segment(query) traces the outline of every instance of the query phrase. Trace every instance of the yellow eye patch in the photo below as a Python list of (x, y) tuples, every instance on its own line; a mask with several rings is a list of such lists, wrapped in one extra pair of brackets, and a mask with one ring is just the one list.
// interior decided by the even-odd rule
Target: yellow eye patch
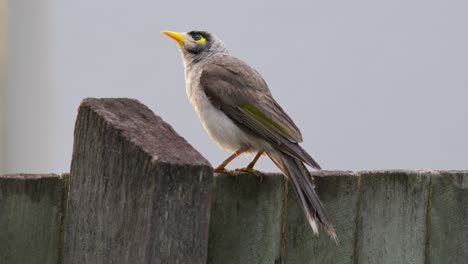
[(206, 39), (202, 36), (200, 34), (199, 38), (195, 39), (196, 44), (197, 43), (201, 43), (206, 42)]

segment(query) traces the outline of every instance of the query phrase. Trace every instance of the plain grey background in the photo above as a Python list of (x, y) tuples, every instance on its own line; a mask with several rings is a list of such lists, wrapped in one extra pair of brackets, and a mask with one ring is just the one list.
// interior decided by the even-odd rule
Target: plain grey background
[[(202, 29), (215, 33), (224, 40), (231, 53), (252, 65), (264, 76), (274, 96), (302, 130), (304, 140), (303, 147), (311, 153), (325, 169), (466, 169), (468, 164), (468, 1), (362, 1), (229, 1), (103, 1), (16, 0), (8, 2), (8, 81), (4, 92), (3, 131), (6, 135), (2, 152), (6, 164), (0, 172), (68, 172), (71, 155), (74, 120), (79, 103), (83, 97), (130, 97), (138, 99), (169, 123), (215, 166), (229, 154), (218, 148), (205, 133), (186, 96), (182, 62), (175, 43), (161, 34), (160, 30), (184, 31)], [(265, 156), (257, 168), (272, 171), (278, 170)], [(245, 165), (251, 157), (245, 157), (233, 163), (233, 168)]]

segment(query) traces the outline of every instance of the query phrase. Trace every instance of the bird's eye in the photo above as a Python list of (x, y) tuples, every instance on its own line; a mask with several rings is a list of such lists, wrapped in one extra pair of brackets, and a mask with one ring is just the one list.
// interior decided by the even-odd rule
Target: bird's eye
[(195, 42), (199, 44), (205, 42), (206, 40), (206, 39), (202, 33), (196, 32), (189, 32), (189, 34)]
[(196, 41), (198, 41), (202, 39), (203, 38), (201, 34), (197, 33), (196, 33), (194, 34), (193, 34), (192, 38)]

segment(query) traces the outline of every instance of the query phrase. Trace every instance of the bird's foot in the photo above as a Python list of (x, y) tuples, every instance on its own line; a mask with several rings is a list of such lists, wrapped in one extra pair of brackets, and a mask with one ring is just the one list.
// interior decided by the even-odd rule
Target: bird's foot
[(261, 172), (250, 167), (243, 167), (245, 168), (241, 168), (235, 169), (235, 171), (244, 172), (252, 174), (258, 177), (262, 180), (263, 178), (263, 176)]
[(216, 167), (218, 168), (214, 168), (213, 171), (217, 173), (221, 173), (230, 175), (231, 176), (236, 176), (234, 171), (232, 170), (227, 170), (226, 168), (222, 167)]

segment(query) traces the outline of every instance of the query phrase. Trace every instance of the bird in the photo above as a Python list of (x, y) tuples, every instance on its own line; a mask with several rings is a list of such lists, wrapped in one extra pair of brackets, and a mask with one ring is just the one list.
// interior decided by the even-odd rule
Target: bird
[(226, 172), (226, 166), (234, 159), (243, 153), (247, 152), (256, 154), (253, 160), (240, 171), (255, 172), (253, 168), (260, 156), (266, 154), (286, 176), (291, 184), (301, 204), (306, 218), (314, 233), (318, 235), (318, 222), (322, 224), (326, 233), (338, 244), (338, 240), (335, 229), (326, 211), (315, 190), (315, 183), (305, 164), (320, 171), (320, 166), (299, 144), (303, 139), (300, 130), (273, 97), (267, 84), (259, 72), (242, 60), (231, 55), (222, 40), (215, 35), (206, 31), (193, 30), (188, 32), (160, 31), (176, 42), (183, 61), (187, 95), (205, 129), (211, 138), (223, 149), (232, 152), (230, 156), (215, 168), (214, 172)]

